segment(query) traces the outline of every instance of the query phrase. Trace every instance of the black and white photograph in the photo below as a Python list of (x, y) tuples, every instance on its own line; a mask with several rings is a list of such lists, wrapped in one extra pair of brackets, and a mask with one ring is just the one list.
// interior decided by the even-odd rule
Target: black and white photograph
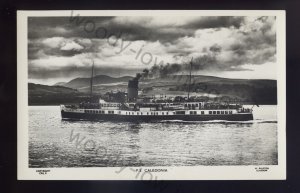
[(285, 179), (285, 11), (280, 11), (133, 11), (18, 11), (18, 179), (52, 180), (59, 179), (145, 180), (226, 179)]

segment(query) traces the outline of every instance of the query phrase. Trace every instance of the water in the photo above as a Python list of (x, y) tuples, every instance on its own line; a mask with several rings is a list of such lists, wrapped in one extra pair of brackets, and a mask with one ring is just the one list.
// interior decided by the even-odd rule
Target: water
[(93, 122), (87, 121), (62, 121), (60, 115), (60, 110), (58, 106), (29, 106), (29, 167), (109, 167), (132, 166), (190, 166), (211, 165), (215, 166), (220, 165), (277, 165), (278, 161), (277, 157), (277, 123), (276, 106), (270, 105), (266, 106), (254, 107), (254, 121), (238, 122), (215, 121), (190, 123), (184, 122), (132, 123)]

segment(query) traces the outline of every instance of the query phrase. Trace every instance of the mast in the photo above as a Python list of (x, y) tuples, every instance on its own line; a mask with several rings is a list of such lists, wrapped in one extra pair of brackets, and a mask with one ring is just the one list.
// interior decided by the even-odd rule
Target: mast
[(191, 74), (192, 66), (192, 62), (193, 58), (192, 57), (190, 64), (190, 70), (189, 79), (188, 92), (188, 102), (189, 100), (190, 89), (191, 79)]
[(90, 99), (92, 103), (93, 88), (93, 83), (94, 69), (94, 61), (93, 59), (92, 69), (90, 83)]

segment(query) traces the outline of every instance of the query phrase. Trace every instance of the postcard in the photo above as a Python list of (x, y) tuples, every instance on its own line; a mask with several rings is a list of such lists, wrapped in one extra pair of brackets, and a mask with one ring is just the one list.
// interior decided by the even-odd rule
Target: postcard
[(17, 23), (18, 119), (18, 180), (148, 180), (281, 180), (286, 179), (286, 56), (285, 11), (281, 10), (272, 11), (228, 10), (105, 10), (21, 11), (17, 11)]

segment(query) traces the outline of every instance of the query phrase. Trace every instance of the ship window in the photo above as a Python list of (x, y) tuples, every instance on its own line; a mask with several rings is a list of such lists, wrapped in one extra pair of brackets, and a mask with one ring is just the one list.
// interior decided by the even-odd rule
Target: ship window
[(217, 111), (217, 114), (220, 114), (220, 111)]
[(201, 111), (201, 114), (204, 114), (204, 111)]
[(137, 115), (139, 115), (139, 112), (137, 112)]
[(166, 112), (166, 115), (168, 115), (168, 112)]
[(143, 115), (142, 111), (141, 114), (142, 115)]
[(185, 114), (185, 111), (176, 111), (176, 114)]
[(126, 114), (127, 116), (127, 111)]
[(229, 111), (229, 114), (232, 114), (232, 111)]
[(224, 114), (224, 111), (221, 111), (221, 114)]
[(228, 114), (228, 111), (225, 111), (225, 114)]
[(148, 115), (149, 115), (148, 111), (147, 114)]
[(216, 114), (216, 111), (213, 111), (213, 114)]
[(198, 104), (196, 104), (196, 107), (198, 107)]
[(212, 114), (212, 111), (209, 111), (209, 114)]

